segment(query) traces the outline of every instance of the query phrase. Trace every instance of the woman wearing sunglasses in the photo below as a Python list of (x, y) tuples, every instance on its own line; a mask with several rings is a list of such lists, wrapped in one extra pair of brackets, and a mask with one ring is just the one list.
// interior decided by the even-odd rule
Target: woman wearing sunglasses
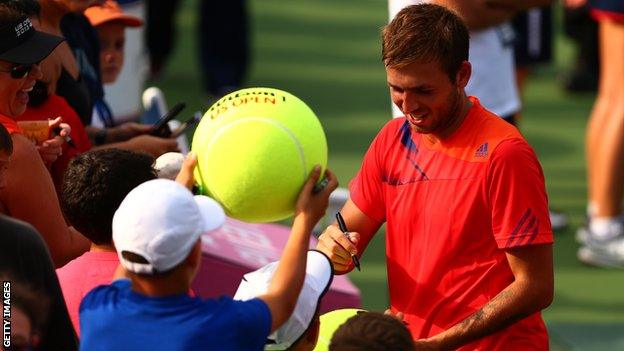
[(89, 241), (66, 224), (61, 212), (58, 199), (49, 173), (35, 145), (25, 137), (17, 123), (18, 118), (25, 110), (29, 99), (28, 92), (32, 90), (36, 80), (41, 78), (41, 71), (38, 64), (54, 50), (61, 42), (62, 38), (36, 31), (27, 17), (5, 5), (0, 3), (0, 121), (11, 134), (14, 149), (10, 164), (5, 176), (6, 184), (0, 191), (0, 212), (29, 223), (41, 233), (50, 251), (55, 265), (59, 267), (88, 249)]

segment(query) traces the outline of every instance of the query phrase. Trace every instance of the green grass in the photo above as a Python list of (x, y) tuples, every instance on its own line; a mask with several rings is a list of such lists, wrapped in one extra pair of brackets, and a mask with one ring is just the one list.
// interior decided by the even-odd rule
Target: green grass
[[(287, 2), (275, 0), (255, 0), (249, 2), (252, 21), (253, 43), (253, 59), (248, 86), (270, 86), (290, 91), (304, 100), (316, 111), (326, 130), (330, 152), (329, 165), (338, 175), (342, 185), (346, 185), (358, 168), (366, 148), (378, 130), (390, 117), (388, 92), (385, 86), (385, 72), (379, 60), (379, 28), (387, 21), (386, 1), (360, 0), (329, 1), (325, 0)], [(557, 349), (582, 348), (573, 337), (593, 332), (591, 328), (582, 327), (595, 323), (606, 323), (612, 329), (621, 331), (624, 320), (623, 276), (621, 271), (590, 268), (580, 264), (575, 257), (578, 246), (573, 239), (574, 230), (582, 223), (586, 196), (583, 146), (585, 125), (593, 100), (592, 95), (572, 96), (563, 93), (557, 81), (557, 74), (570, 65), (572, 47), (558, 36), (556, 65), (535, 71), (527, 86), (522, 126), (523, 133), (539, 155), (546, 177), (551, 206), (571, 215), (572, 227), (556, 236), (555, 252), (556, 294), (553, 304), (544, 313), (554, 338), (561, 346), (552, 345)], [(193, 109), (205, 108), (198, 72), (195, 46), (195, 3), (186, 3), (179, 15), (180, 33), (177, 50), (160, 84), (171, 101), (186, 101)], [(387, 297), (383, 233), (378, 233), (362, 260), (362, 272), (349, 275), (362, 291), (364, 308), (382, 310), (388, 306)], [(607, 337), (600, 337), (601, 341), (591, 345), (613, 349), (618, 344)]]

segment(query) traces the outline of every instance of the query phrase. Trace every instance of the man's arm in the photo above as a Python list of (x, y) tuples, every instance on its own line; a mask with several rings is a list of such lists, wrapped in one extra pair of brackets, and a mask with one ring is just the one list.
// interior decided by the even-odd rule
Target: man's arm
[(480, 30), (499, 25), (512, 19), (518, 12), (551, 4), (553, 0), (525, 0), (521, 1), (515, 0), (432, 0), (431, 2), (454, 10), (464, 21), (470, 30)]
[(338, 184), (337, 180), (331, 171), (327, 170), (326, 175), (329, 182), (319, 193), (313, 193), (313, 188), (320, 176), (320, 167), (314, 170), (301, 192), (297, 201), (295, 217), (289, 238), (284, 248), (283, 253), (275, 273), (266, 294), (258, 297), (265, 302), (271, 312), (272, 321), (271, 332), (279, 328), (291, 315), (296, 305), (299, 294), (305, 278), (307, 255), (309, 244), (310, 234), (313, 228), (325, 213), (331, 192), (336, 189)]
[(502, 24), (512, 19), (517, 10), (499, 6), (490, 6), (483, 0), (432, 0), (431, 2), (448, 8), (454, 10), (462, 19), (471, 31), (474, 30), (481, 30)]
[(472, 315), (449, 329), (428, 339), (416, 340), (417, 347), (425, 349), (443, 350), (454, 349), (485, 336), (489, 335), (507, 327), (520, 320), (549, 306), (553, 298), (554, 285), (552, 253), (552, 244), (512, 248), (506, 250), (506, 255), (514, 277), (514, 281), (480, 309)]
[(349, 198), (340, 212), (344, 219), (350, 236), (348, 240), (335, 222), (326, 229), (319, 238), (316, 249), (326, 254), (332, 262), (334, 270), (337, 274), (342, 274), (347, 273), (354, 268), (351, 256), (352, 253), (359, 257), (365, 249), (375, 233), (378, 231), (382, 223), (376, 221), (369, 217), (360, 210), (350, 198)]
[(515, 0), (480, 0), (485, 2), (485, 4), (491, 7), (497, 7), (506, 9), (514, 11), (521, 11), (530, 9), (536, 7), (540, 7), (549, 5), (554, 1), (550, 0), (525, 0), (521, 1)]

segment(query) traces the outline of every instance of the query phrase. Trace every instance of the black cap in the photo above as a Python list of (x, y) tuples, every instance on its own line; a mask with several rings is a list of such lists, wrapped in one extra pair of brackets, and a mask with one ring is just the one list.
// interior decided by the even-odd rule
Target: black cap
[(64, 39), (61, 37), (45, 33), (35, 30), (29, 18), (25, 16), (16, 21), (0, 28), (0, 60), (8, 61), (12, 63), (29, 65), (40, 62), (50, 54)]

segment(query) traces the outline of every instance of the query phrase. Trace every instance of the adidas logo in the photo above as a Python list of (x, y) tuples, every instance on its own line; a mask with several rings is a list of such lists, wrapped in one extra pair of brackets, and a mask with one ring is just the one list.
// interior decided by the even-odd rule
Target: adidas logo
[(487, 142), (478, 147), (478, 148), (475, 153), (475, 157), (486, 157), (488, 152), (488, 144)]

